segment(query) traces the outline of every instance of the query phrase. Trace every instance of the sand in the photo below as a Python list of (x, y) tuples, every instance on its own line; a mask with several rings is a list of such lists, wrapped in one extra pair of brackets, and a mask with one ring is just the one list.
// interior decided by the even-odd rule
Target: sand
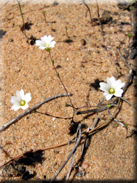
[[(126, 83), (129, 70), (116, 50), (117, 46), (123, 54), (123, 48), (128, 49), (128, 45), (133, 40), (126, 35), (132, 33), (131, 16), (131, 12), (118, 8), (116, 4), (99, 4), (99, 12), (101, 17), (105, 9), (110, 12), (109, 16), (113, 18), (111, 21), (103, 25), (104, 36), (102, 36), (100, 24), (96, 21), (91, 25), (90, 17), (85, 4), (65, 4), (61, 3), (57, 4), (34, 4), (28, 2), (21, 4), (24, 20), (30, 25), (30, 29), (25, 31), (28, 38), (32, 35), (36, 40), (46, 35), (51, 35), (56, 42), (55, 47), (51, 49), (51, 56), (60, 77), (68, 92), (72, 92), (71, 100), (76, 109), (85, 106), (95, 106), (103, 99), (103, 93), (98, 86), (99, 82), (106, 81), (107, 77), (113, 76), (117, 79), (121, 79), (125, 83)], [(28, 44), (25, 35), (21, 32), (22, 20), (17, 2), (12, 4), (7, 3), (6, 5), (1, 4), (0, 14), (1, 24), (1, 29), (4, 33), (0, 40), (1, 48), (0, 65), (1, 69), (0, 80), (0, 113), (0, 127), (24, 112), (22, 109), (15, 111), (11, 109), (10, 97), (16, 95), (16, 91), (23, 89), (25, 93), (31, 93), (32, 100), (29, 103), (29, 109), (49, 97), (66, 92), (57, 76), (50, 59), (49, 54), (46, 50), (41, 50), (35, 45)], [(105, 128), (99, 131), (91, 137), (90, 143), (83, 160), (82, 164), (77, 164), (82, 152), (83, 144), (79, 145), (76, 151), (72, 172), (69, 179), (80, 180), (126, 180), (130, 181), (134, 180), (136, 175), (135, 158), (136, 153), (135, 146), (136, 135), (126, 138), (131, 132), (135, 125), (134, 116), (135, 111), (129, 103), (123, 102), (116, 119), (127, 124), (127, 129), (117, 122), (113, 121)], [(70, 130), (73, 124), (70, 119), (73, 115), (73, 108), (64, 106), (70, 104), (69, 97), (60, 97), (42, 105), (36, 112), (33, 112), (25, 116), (0, 133), (0, 167), (11, 159), (21, 156), (26, 152), (33, 150), (33, 151), (60, 144), (69, 142), (76, 134), (71, 134)], [(74, 143), (71, 144), (43, 151), (42, 160), (27, 166), (23, 165), (30, 173), (36, 173), (30, 180), (48, 180), (52, 178), (64, 162), (74, 147)], [(99, 124), (107, 121), (110, 117), (106, 111), (85, 117), (88, 114), (74, 116), (75, 123), (80, 123), (85, 125), (84, 132), (91, 126), (95, 118), (104, 116)], [(14, 167), (9, 166), (0, 169), (0, 180), (21, 180), (23, 174), (18, 175)], [(126, 91), (123, 97), (127, 99), (133, 104), (137, 96), (135, 90), (135, 82), (133, 82)], [(57, 177), (56, 181), (66, 177), (70, 166), (70, 160)], [(91, 11), (92, 18), (97, 18), (97, 8), (96, 4), (90, 4), (89, 7)], [(86, 45), (82, 45), (81, 39), (86, 41)], [(44, 10), (46, 14), (46, 19), (42, 13)], [(78, 110), (87, 110), (87, 108)], [(109, 111), (113, 114), (113, 110)]]

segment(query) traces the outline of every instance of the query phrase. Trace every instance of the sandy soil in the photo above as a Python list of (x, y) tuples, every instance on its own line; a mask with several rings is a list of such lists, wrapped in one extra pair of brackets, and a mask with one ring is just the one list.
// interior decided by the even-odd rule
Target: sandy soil
[[(26, 3), (21, 5), (25, 22), (30, 25), (30, 29), (25, 31), (28, 38), (32, 35), (38, 40), (45, 35), (52, 35), (57, 43), (51, 51), (51, 55), (60, 76), (67, 90), (72, 93), (71, 99), (74, 106), (78, 108), (86, 105), (91, 106), (96, 106), (102, 99), (103, 93), (98, 87), (99, 81), (106, 81), (106, 78), (113, 76), (118, 79), (120, 78), (122, 82), (126, 82), (129, 71), (116, 49), (118, 46), (121, 50), (124, 48), (128, 49), (128, 45), (132, 40), (126, 35), (132, 32), (131, 19), (131, 12), (118, 8), (116, 4), (99, 4), (99, 11), (101, 18), (104, 10), (110, 11), (109, 16), (113, 18), (112, 20), (103, 25), (103, 37), (101, 33), (101, 28), (97, 20), (91, 25), (89, 14), (84, 4), (53, 4), (49, 5), (43, 4), (38, 4)], [(27, 43), (27, 39), (21, 31), (22, 21), (19, 10), (18, 5), (6, 3), (0, 10), (1, 28), (3, 35), (0, 40), (1, 48), (2, 46), (0, 60), (1, 58), (0, 92), (1, 96), (0, 101), (0, 127), (24, 112), (21, 108), (17, 111), (11, 110), (10, 96), (15, 96), (16, 91), (23, 89), (25, 93), (31, 92), (32, 99), (29, 103), (30, 108), (47, 98), (65, 92), (53, 68), (48, 52), (41, 50), (36, 46)], [(120, 111), (116, 119), (128, 125), (128, 131), (121, 125), (114, 121), (110, 123), (107, 127), (92, 136), (90, 143), (83, 160), (82, 164), (77, 164), (82, 152), (82, 144), (78, 146), (75, 156), (73, 170), (69, 179), (92, 180), (127, 180), (131, 181), (135, 179), (135, 135), (129, 138), (125, 137), (130, 134), (134, 124), (134, 109), (124, 101)], [(1, 145), (0, 154), (0, 167), (11, 159), (22, 155), (26, 152), (31, 150), (35, 151), (40, 149), (67, 142), (73, 138), (76, 134), (70, 134), (72, 125), (70, 119), (63, 119), (72, 117), (73, 113), (73, 109), (64, 105), (69, 102), (68, 97), (61, 97), (44, 104), (35, 112), (25, 116), (2, 132), (0, 134), (0, 141)], [(18, 163), (21, 167), (25, 167), (32, 175), (35, 171), (35, 175), (31, 180), (51, 179), (59, 169), (68, 156), (74, 146), (74, 142), (72, 144), (50, 149), (43, 152), (42, 159), (40, 154), (39, 161), (27, 166)], [(73, 121), (82, 123), (86, 126), (90, 127), (96, 117), (105, 117), (98, 123), (102, 123), (110, 118), (106, 111), (85, 117), (87, 115), (75, 115)], [(20, 180), (24, 174), (19, 174), (12, 165), (0, 169), (1, 180)], [(135, 91), (135, 84), (133, 83), (123, 96), (133, 104), (136, 98)], [(70, 160), (63, 169), (56, 179), (62, 179), (66, 177), (70, 164)], [(97, 18), (97, 5), (89, 5), (91, 12), (92, 18)], [(46, 20), (41, 12), (46, 11)], [(86, 41), (86, 45), (82, 45), (81, 39)]]

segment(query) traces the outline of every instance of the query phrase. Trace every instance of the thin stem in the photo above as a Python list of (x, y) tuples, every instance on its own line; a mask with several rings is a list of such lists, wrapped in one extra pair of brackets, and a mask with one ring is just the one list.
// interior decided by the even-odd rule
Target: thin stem
[(23, 30), (22, 31), (25, 36), (27, 39), (28, 40), (29, 40), (26, 34), (25, 29), (25, 23), (22, 11), (21, 6), (19, 1), (17, 0), (20, 12), (22, 19), (23, 24), (22, 27), (23, 25)]
[(41, 114), (45, 115), (56, 118), (61, 119), (72, 119), (72, 117), (65, 117), (57, 116), (47, 113), (44, 112), (44, 113), (37, 111), (35, 112)]
[(3, 5), (2, 6), (1, 8), (0, 6), (0, 10), (7, 4), (10, 2), (8, 1)]
[(19, 1), (17, 0), (20, 11), (21, 17), (22, 17), (23, 25), (25, 24), (22, 11), (21, 6)]
[[(56, 68), (54, 64), (54, 60), (53, 62), (51, 55), (51, 52), (49, 52), (50, 58), (55, 71), (63, 87), (67, 94), (68, 92), (63, 82), (62, 81), (62, 80), (59, 75), (59, 73), (58, 73)], [(76, 109), (73, 104), (68, 94), (68, 97), (72, 107), (73, 107), (74, 112)]]
[(126, 65), (129, 69), (131, 71), (132, 71), (132, 67), (131, 66), (127, 61), (127, 59), (123, 57), (118, 47), (117, 46), (117, 50), (120, 56)]
[(1, 127), (0, 128), (0, 132), (4, 131), (4, 130), (14, 123), (18, 120), (25, 116), (31, 112), (36, 110), (38, 108), (45, 103), (50, 101), (59, 97), (70, 96), (71, 94), (72, 93), (69, 93), (65, 94), (60, 94), (50, 97), (39, 103), (33, 107), (27, 110), (23, 113), (17, 117), (12, 120)]
[[(114, 112), (114, 113), (108, 121), (103, 123), (96, 127), (92, 130), (91, 129), (88, 133), (88, 135), (93, 135), (91, 134), (97, 133), (97, 131), (107, 126), (108, 124), (109, 126), (109, 124), (116, 116), (119, 110), (120, 100), (120, 98), (118, 98), (118, 103)], [(117, 110), (118, 110), (118, 111), (117, 112)]]
[(69, 39), (68, 30), (67, 25), (65, 28), (66, 30), (66, 35)]
[(103, 31), (102, 23), (100, 18), (99, 7), (97, 0), (96, 0), (97, 10), (98, 18), (101, 29), (101, 35), (103, 36), (103, 40), (104, 40)]
[(45, 19), (45, 24), (46, 22), (46, 12), (44, 10), (42, 13)]
[(126, 99), (123, 97), (119, 97), (130, 105), (136, 110), (137, 110), (137, 108)]
[(83, 0), (83, 3), (87, 8), (89, 12), (91, 24), (92, 24), (92, 19), (91, 12), (89, 7), (85, 2), (85, 0)]
[[(115, 118), (114, 117), (114, 121), (115, 121), (124, 127), (125, 127), (124, 123), (121, 122)], [(109, 111), (109, 107), (107, 110), (107, 111), (110, 117), (112, 117), (112, 116)]]

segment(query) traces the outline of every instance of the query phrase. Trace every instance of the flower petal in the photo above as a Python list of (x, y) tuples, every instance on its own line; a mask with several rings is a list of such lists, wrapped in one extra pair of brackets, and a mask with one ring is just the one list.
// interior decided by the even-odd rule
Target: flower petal
[(113, 94), (110, 94), (105, 92), (103, 95), (107, 100), (110, 100), (112, 98)]
[(47, 38), (47, 42), (50, 43), (54, 38), (54, 36), (53, 38), (50, 34)]
[(14, 96), (11, 96), (11, 100), (10, 101), (12, 104), (17, 103), (19, 103), (20, 100), (18, 100), (20, 99)]
[(114, 87), (115, 79), (113, 76), (111, 78), (107, 77), (107, 83), (109, 87), (109, 88), (113, 88)]
[(31, 102), (31, 93), (27, 93), (25, 96), (25, 100), (27, 104), (30, 100)]
[[(55, 41), (51, 41), (55, 38), (50, 35), (48, 36), (45, 35), (44, 37), (41, 37), (41, 40), (36, 40), (36, 46), (39, 46), (40, 49), (45, 50), (43, 49), (54, 47), (54, 46), (56, 42)], [(48, 51), (51, 49), (47, 50)]]
[(41, 41), (43, 42), (47, 42), (46, 41), (48, 37), (46, 35), (43, 37), (41, 37)]
[(40, 46), (41, 44), (41, 40), (36, 40), (35, 43), (36, 46)]
[(53, 41), (50, 43), (50, 47), (54, 47), (54, 46), (56, 43), (57, 42)]
[[(28, 93), (25, 95), (24, 96), (24, 92), (22, 88), (21, 91), (18, 91), (17, 89), (16, 93), (17, 97), (13, 96), (11, 96), (11, 100), (9, 101), (14, 105), (10, 108), (15, 111), (19, 109), (19, 108), (24, 109), (24, 110), (28, 108), (28, 103), (31, 99), (31, 95), (32, 94)], [(25, 101), (24, 106), (21, 105), (21, 101), (24, 100)]]
[(109, 88), (109, 87), (106, 83), (102, 82), (98, 83), (100, 84), (100, 88), (99, 89), (103, 91), (108, 92)]
[(119, 88), (120, 89), (117, 89), (114, 95), (118, 97), (121, 97), (123, 92), (123, 90)]
[(44, 50), (45, 48), (45, 46), (39, 46), (40, 49)]
[[(113, 95), (117, 97), (121, 97), (123, 92), (123, 90), (121, 89), (125, 84), (126, 83), (122, 83), (121, 79), (118, 79), (117, 82), (113, 76), (111, 78), (107, 77), (107, 84), (102, 82), (100, 84), (100, 89), (105, 92), (103, 95), (108, 101)], [(114, 93), (112, 92), (114, 94), (111, 94), (110, 90), (109, 92), (110, 88), (113, 92), (114, 89)]]
[(120, 79), (116, 81), (115, 84), (116, 88), (122, 88), (125, 84), (126, 83), (122, 83), (121, 80), (122, 79)]
[(11, 108), (12, 110), (17, 111), (20, 107), (20, 105), (18, 104), (14, 104)]
[(21, 100), (24, 100), (24, 92), (21, 88), (21, 91), (18, 91), (17, 89), (16, 93), (17, 97)]
[(29, 107), (27, 103), (23, 106), (20, 106), (20, 108), (24, 110), (28, 108)]

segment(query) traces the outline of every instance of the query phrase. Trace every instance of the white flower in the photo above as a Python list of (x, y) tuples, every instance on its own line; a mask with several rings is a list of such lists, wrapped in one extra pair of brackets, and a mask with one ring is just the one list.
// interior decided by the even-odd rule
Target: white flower
[(56, 42), (55, 41), (51, 41), (55, 38), (50, 35), (48, 36), (45, 35), (44, 37), (41, 37), (41, 40), (36, 40), (36, 46), (40, 46), (38, 47), (43, 50), (45, 49), (49, 52), (51, 48), (52, 46), (53, 48)]
[(114, 77), (113, 76), (110, 78), (107, 77), (107, 84), (103, 82), (100, 82), (100, 87), (99, 89), (103, 91), (104, 91), (104, 92), (103, 96), (108, 100), (110, 100), (113, 95), (117, 97), (121, 97), (123, 92), (123, 90), (121, 89), (125, 84), (126, 83), (122, 83), (121, 80), (122, 79), (120, 79), (116, 81)]
[(24, 92), (21, 88), (21, 91), (18, 91), (17, 89), (16, 93), (17, 97), (13, 96), (11, 96), (11, 100), (9, 101), (14, 105), (10, 108), (15, 111), (19, 109), (20, 108), (24, 110), (28, 108), (28, 103), (31, 99), (31, 95), (32, 94), (28, 93), (25, 95), (24, 96)]

